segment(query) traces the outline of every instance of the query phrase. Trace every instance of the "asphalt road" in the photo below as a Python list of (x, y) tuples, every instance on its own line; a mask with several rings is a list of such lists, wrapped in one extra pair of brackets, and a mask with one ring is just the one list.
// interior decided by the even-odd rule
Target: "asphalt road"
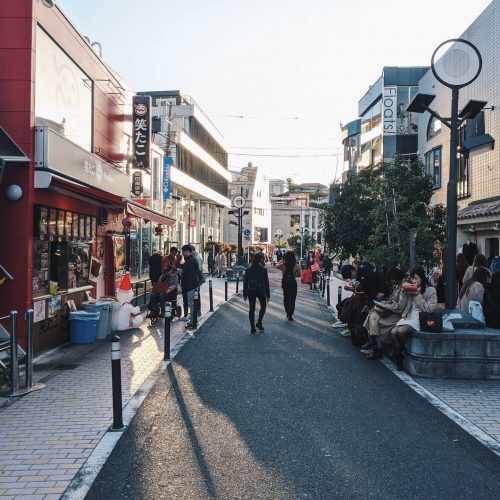
[(331, 318), (315, 293), (300, 285), (295, 323), (285, 322), (278, 276), (274, 273), (272, 297), (264, 322), (265, 331), (250, 335), (246, 305), (239, 296), (220, 309), (208, 320), (179, 354), (160, 381), (156, 384), (98, 476), (88, 494), (87, 499), (363, 499), (500, 499), (500, 459), (406, 386), (380, 363), (365, 360), (349, 342), (328, 328)]

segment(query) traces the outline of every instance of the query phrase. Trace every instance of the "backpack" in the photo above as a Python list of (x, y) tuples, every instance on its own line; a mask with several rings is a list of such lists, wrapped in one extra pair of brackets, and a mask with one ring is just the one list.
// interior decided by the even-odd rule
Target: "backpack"
[(257, 295), (261, 295), (265, 293), (264, 284), (260, 272), (256, 273), (249, 273), (248, 288), (248, 293), (256, 294)]

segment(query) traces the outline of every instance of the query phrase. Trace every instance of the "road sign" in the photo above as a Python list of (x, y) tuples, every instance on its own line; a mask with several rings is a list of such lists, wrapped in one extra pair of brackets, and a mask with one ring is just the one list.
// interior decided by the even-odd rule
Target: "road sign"
[(250, 229), (244, 229), (243, 232), (243, 234), (245, 241), (250, 241), (251, 231)]
[(239, 208), (243, 208), (245, 206), (246, 200), (243, 196), (239, 195), (238, 195), (233, 198), (233, 206), (239, 209)]

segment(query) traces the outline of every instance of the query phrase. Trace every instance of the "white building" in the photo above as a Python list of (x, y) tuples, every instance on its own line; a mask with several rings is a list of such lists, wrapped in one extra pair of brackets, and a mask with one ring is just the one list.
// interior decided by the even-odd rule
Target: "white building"
[(184, 95), (179, 91), (138, 92), (138, 94), (152, 96), (152, 107), (154, 138), (156, 144), (166, 151), (169, 150), (173, 163), (171, 170), (172, 193), (168, 215), (176, 219), (177, 223), (169, 244), (180, 246), (187, 243), (192, 244), (199, 250), (203, 251), (209, 236), (215, 241), (223, 240), (224, 213), (231, 203), (228, 194), (228, 189), (232, 176), (228, 169), (228, 156), (224, 146), (224, 140), (220, 132), (192, 98)]
[[(269, 179), (260, 166), (254, 166), (250, 162), (248, 166), (243, 168), (239, 173), (235, 174), (229, 190), (231, 199), (238, 195), (242, 195), (247, 200), (243, 210), (249, 213), (243, 217), (243, 226), (242, 230), (250, 230), (249, 239), (243, 238), (243, 247), (251, 245), (263, 247), (272, 242), (271, 233), (271, 205), (269, 191)], [(226, 233), (225, 242), (237, 244), (238, 240), (237, 226), (228, 224), (230, 220), (236, 221), (236, 218), (231, 215), (227, 215), (226, 220)]]
[(273, 196), (279, 195), (284, 193), (286, 189), (286, 181), (282, 179), (272, 179), (269, 181), (270, 185), (270, 195)]

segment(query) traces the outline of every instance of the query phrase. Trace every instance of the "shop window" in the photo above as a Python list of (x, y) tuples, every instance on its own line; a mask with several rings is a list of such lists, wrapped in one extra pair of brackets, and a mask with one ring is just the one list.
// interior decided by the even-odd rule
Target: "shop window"
[(438, 147), (425, 154), (425, 170), (426, 174), (432, 176), (433, 180), (433, 189), (439, 189), (441, 186), (441, 166), (442, 148)]
[(89, 275), (91, 255), (91, 247), (90, 243), (74, 242), (70, 242), (69, 247), (68, 283), (68, 288), (75, 288), (85, 286), (89, 284)]

